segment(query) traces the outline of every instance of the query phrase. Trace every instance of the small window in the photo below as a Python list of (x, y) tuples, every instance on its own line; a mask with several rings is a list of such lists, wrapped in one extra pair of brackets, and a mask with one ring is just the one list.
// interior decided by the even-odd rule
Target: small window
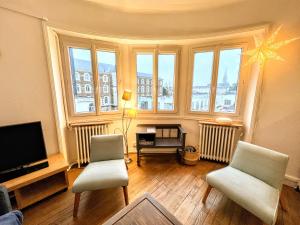
[(91, 87), (91, 85), (90, 84), (86, 84), (85, 87), (85, 93), (91, 93), (92, 92)]
[(76, 87), (77, 94), (80, 94), (81, 92), (81, 88), (80, 84), (77, 84)]
[(107, 105), (109, 104), (109, 98), (110, 97), (106, 96), (104, 98), (104, 104)]
[(80, 73), (79, 72), (75, 72), (75, 79), (76, 81), (80, 81)]
[(109, 92), (108, 89), (108, 85), (104, 85), (103, 88), (103, 93), (108, 93)]
[(107, 75), (103, 75), (103, 82), (108, 82), (108, 76)]
[(91, 81), (91, 77), (89, 73), (84, 73), (84, 81)]

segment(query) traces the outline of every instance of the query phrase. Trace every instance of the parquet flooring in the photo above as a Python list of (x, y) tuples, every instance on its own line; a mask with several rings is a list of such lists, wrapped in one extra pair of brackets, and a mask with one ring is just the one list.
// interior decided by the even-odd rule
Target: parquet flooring
[[(230, 200), (217, 190), (213, 189), (210, 194), (205, 205), (201, 204), (201, 199), (204, 194), (207, 185), (203, 178), (207, 172), (226, 166), (223, 164), (202, 160), (195, 166), (185, 166), (178, 164), (173, 156), (150, 158), (143, 159), (141, 167), (137, 167), (135, 161), (135, 157), (133, 154), (134, 161), (129, 166), (129, 201), (132, 201), (147, 191), (180, 220), (183, 224), (190, 225), (210, 224), (219, 225), (235, 225), (239, 224), (248, 225), (256, 225), (263, 224), (259, 219)], [(82, 195), (77, 219), (73, 219), (72, 215), (74, 196), (69, 187), (68, 191), (59, 193), (23, 210), (25, 221), (25, 225), (76, 225), (80, 224), (85, 225), (96, 225), (101, 224), (117, 212), (124, 207), (124, 202), (122, 188), (95, 191), (83, 193)], [(300, 224), (300, 193), (295, 191), (291, 187), (284, 186), (283, 191), (283, 199), (286, 204), (286, 212), (279, 209), (277, 225), (285, 225)], [(70, 186), (81, 171), (81, 169), (71, 169), (69, 173)]]

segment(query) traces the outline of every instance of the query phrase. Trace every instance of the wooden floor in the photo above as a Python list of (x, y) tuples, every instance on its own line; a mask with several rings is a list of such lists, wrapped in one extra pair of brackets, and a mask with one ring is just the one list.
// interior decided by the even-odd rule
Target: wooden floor
[[(195, 166), (185, 166), (178, 164), (173, 156), (169, 157), (150, 158), (142, 160), (142, 167), (137, 167), (135, 162), (129, 164), (129, 200), (132, 201), (147, 191), (170, 211), (184, 224), (229, 224), (234, 225), (239, 224), (252, 225), (263, 224), (260, 220), (227, 198), (215, 189), (213, 189), (209, 196), (205, 205), (201, 204), (201, 199), (207, 186), (204, 179), (206, 173), (224, 166), (222, 164), (206, 161), (201, 161)], [(76, 224), (88, 225), (101, 224), (117, 212), (124, 207), (124, 202), (123, 193), (121, 188), (103, 190), (83, 193), (82, 195), (77, 219), (73, 219), (72, 215), (74, 196), (70, 190), (55, 195), (23, 210), (25, 221), (25, 225), (49, 224), (53, 225)], [(283, 199), (286, 204), (287, 211), (283, 212), (280, 208), (276, 225), (283, 225), (300, 224), (300, 194), (289, 187), (284, 186), (283, 191)], [(79, 169), (73, 169), (69, 172), (70, 182), (71, 186), (75, 178), (82, 171)]]

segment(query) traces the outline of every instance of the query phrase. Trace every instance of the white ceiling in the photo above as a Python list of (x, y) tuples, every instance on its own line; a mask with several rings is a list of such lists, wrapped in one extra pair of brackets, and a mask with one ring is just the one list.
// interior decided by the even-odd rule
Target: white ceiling
[(214, 8), (245, 1), (246, 0), (83, 0), (93, 2), (102, 6), (112, 8), (126, 12), (143, 13), (152, 13), (173, 12), (182, 12), (187, 11), (202, 10)]

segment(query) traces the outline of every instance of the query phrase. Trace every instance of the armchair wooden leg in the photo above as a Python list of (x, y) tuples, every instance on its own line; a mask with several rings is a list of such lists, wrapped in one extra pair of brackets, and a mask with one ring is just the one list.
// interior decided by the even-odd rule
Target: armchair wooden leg
[(125, 202), (126, 206), (127, 205), (129, 204), (128, 199), (128, 191), (127, 186), (123, 186), (123, 190)]
[(205, 193), (203, 198), (202, 199), (202, 203), (205, 204), (207, 198), (212, 188), (212, 186), (208, 185), (208, 186)]
[(81, 193), (75, 193), (74, 207), (73, 212), (73, 217), (77, 217), (78, 209), (80, 201), (80, 197)]

